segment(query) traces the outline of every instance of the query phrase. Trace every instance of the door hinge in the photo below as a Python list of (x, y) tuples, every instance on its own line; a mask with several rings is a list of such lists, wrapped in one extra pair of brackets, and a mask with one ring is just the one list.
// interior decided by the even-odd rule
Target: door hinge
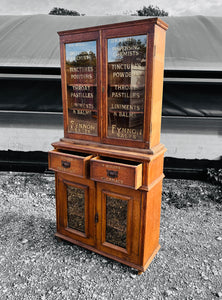
[(98, 213), (96, 213), (95, 216), (95, 223), (98, 223)]

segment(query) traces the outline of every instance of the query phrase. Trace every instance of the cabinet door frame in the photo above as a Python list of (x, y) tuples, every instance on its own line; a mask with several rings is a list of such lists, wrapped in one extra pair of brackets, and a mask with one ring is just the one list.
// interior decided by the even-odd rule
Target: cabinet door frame
[[(97, 183), (97, 210), (99, 218), (99, 222), (97, 224), (97, 248), (104, 252), (133, 262), (138, 263), (139, 254), (140, 250), (140, 233), (141, 223), (140, 216), (141, 196), (141, 192), (134, 190), (116, 186), (111, 184)], [(126, 244), (126, 248), (121, 247), (106, 241), (106, 197), (107, 195), (124, 201), (128, 201), (127, 214)]]
[[(74, 35), (70, 34), (70, 35), (60, 37), (60, 49), (61, 71), (62, 91), (63, 107), (64, 129), (64, 137), (67, 138), (85, 140), (97, 142), (101, 141), (101, 115), (102, 117), (101, 110), (101, 84), (100, 86), (101, 78), (101, 54), (100, 47), (101, 49), (100, 40), (100, 34), (98, 30), (82, 33), (78, 33)], [(65, 70), (66, 70), (66, 52), (65, 48), (67, 43), (68, 44), (85, 42), (89, 42), (92, 41), (96, 41), (96, 57), (97, 61), (96, 65), (97, 87), (97, 95), (96, 99), (97, 103), (97, 135), (92, 135), (70, 132), (68, 130), (68, 116), (67, 93), (67, 78)]]
[[(59, 173), (57, 176), (57, 185), (56, 187), (57, 191), (56, 195), (57, 217), (57, 231), (62, 234), (73, 239), (89, 245), (95, 245), (95, 224), (94, 220), (95, 210), (95, 191), (94, 182), (84, 179), (77, 178), (73, 176), (68, 175)], [(68, 227), (68, 222), (67, 193), (67, 186), (83, 189), (85, 197), (84, 199), (85, 213), (85, 233), (72, 228)]]
[[(132, 231), (131, 227), (132, 227), (131, 221), (132, 217), (133, 198), (128, 196), (124, 196), (124, 195), (106, 190), (104, 190), (103, 189), (101, 197), (102, 203), (101, 209), (102, 223), (102, 225), (101, 246), (109, 248), (115, 251), (121, 252), (127, 255), (131, 255), (131, 242), (130, 238)], [(126, 248), (124, 248), (106, 241), (106, 205), (107, 201), (106, 196), (108, 196), (120, 199), (120, 200), (127, 201), (127, 218), (126, 237)]]
[[(102, 81), (102, 89), (104, 118), (103, 119), (103, 131), (102, 140), (104, 144), (108, 144), (142, 148), (149, 148), (150, 130), (150, 123), (149, 123), (151, 111), (152, 93), (153, 65), (152, 60), (154, 44), (154, 28), (148, 24), (145, 23), (138, 26), (135, 24), (135, 26), (124, 27), (120, 28), (104, 29), (102, 32), (102, 67), (103, 65), (102, 74), (103, 72)], [(108, 137), (108, 95), (107, 91), (108, 87), (108, 48), (107, 44), (109, 39), (115, 38), (132, 37), (140, 35), (147, 35), (146, 50), (146, 58), (145, 81), (144, 103), (143, 124), (143, 136), (142, 140), (136, 140), (120, 138), (114, 138)]]

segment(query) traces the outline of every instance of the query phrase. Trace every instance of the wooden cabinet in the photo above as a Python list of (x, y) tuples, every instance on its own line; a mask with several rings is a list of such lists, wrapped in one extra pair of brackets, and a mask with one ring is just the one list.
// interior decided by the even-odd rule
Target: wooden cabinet
[(163, 172), (163, 158), (165, 150), (165, 146), (159, 143), (160, 137), (162, 98), (163, 72), (166, 24), (158, 18), (154, 18), (68, 31), (60, 32), (61, 66), (64, 124), (64, 136), (60, 141), (53, 143), (54, 150), (49, 152), (49, 169), (55, 171), (56, 177), (56, 196), (57, 230), (56, 236), (101, 254), (137, 269), (141, 272), (145, 270), (159, 249), (159, 236), (161, 199)]
[[(80, 146), (58, 142), (53, 144), (56, 150), (49, 152), (49, 168), (56, 171), (56, 195), (57, 229), (56, 236), (111, 258), (135, 268), (141, 271), (145, 270), (160, 247), (159, 242), (160, 213), (163, 172), (163, 157), (165, 150), (164, 146), (158, 148), (158, 152), (154, 155), (150, 154), (140, 154), (132, 152), (118, 151), (118, 158), (113, 157), (112, 149), (105, 150), (106, 156), (104, 156), (103, 150), (91, 147), (91, 154), (72, 151)], [(85, 172), (86, 164), (82, 163), (83, 172), (76, 171), (79, 166), (71, 163), (76, 159), (77, 153), (81, 160), (86, 159), (89, 171)], [(61, 152), (61, 156), (56, 165), (52, 157)], [(68, 154), (65, 150), (58, 151), (58, 147), (72, 147)], [(68, 171), (62, 165), (63, 161), (67, 162), (71, 161)], [(79, 173), (86, 174), (82, 179)]]
[(83, 181), (76, 177), (59, 173), (56, 177), (57, 199), (56, 197), (57, 219), (57, 232), (56, 236), (62, 238), (110, 257), (119, 260), (135, 264), (139, 264), (139, 256), (140, 218), (140, 209), (142, 198), (141, 191), (130, 190), (130, 195), (128, 189), (124, 188), (117, 188), (115, 185), (96, 183), (90, 180)]
[(64, 137), (70, 139), (85, 140), (104, 144), (149, 149), (158, 144), (160, 139), (163, 76), (164, 66), (165, 36), (167, 25), (159, 18), (148, 19), (68, 31), (60, 32), (61, 66), (64, 118)]

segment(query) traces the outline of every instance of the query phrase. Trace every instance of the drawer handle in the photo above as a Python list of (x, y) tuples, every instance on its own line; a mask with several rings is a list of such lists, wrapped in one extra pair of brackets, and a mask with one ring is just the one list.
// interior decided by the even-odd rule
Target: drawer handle
[(65, 168), (70, 168), (71, 163), (66, 161), (61, 161), (62, 166)]
[(107, 176), (111, 178), (117, 178), (118, 176), (118, 171), (109, 170), (105, 170), (107, 171)]

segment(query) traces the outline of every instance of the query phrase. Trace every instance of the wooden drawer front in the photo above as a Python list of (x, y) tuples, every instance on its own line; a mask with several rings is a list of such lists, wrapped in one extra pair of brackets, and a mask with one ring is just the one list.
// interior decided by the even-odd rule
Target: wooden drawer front
[(74, 175), (75, 176), (85, 178), (89, 176), (89, 161), (92, 157), (92, 155), (90, 155), (83, 153), (72, 152), (68, 153), (61, 152), (60, 150), (53, 150), (49, 152), (49, 169), (56, 171), (62, 172)]
[(121, 161), (115, 162), (115, 159), (95, 157), (90, 160), (90, 178), (95, 181), (104, 182), (121, 186), (128, 187), (135, 189), (138, 189), (142, 184), (142, 163), (126, 161)]

